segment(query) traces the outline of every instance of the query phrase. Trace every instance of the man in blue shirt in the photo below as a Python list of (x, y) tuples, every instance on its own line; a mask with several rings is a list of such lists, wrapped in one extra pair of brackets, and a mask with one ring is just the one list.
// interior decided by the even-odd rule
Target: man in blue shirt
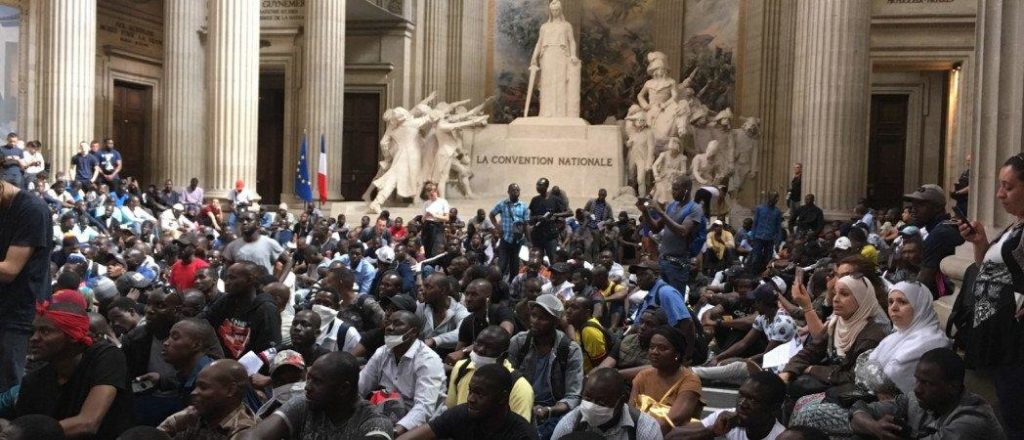
[(91, 190), (99, 173), (99, 161), (95, 155), (90, 154), (89, 144), (82, 142), (79, 146), (79, 153), (72, 157), (71, 163), (75, 170), (75, 181), (80, 182), (85, 190)]
[[(492, 224), (501, 229), (501, 239), (498, 249), (498, 266), (504, 276), (511, 282), (511, 278), (517, 275), (519, 270), (519, 251), (525, 240), (527, 224), (529, 217), (529, 211), (525, 203), (519, 200), (521, 190), (518, 184), (512, 183), (507, 188), (508, 198), (497, 203), (491, 211), (489, 216)], [(496, 216), (500, 216), (500, 221)]]
[[(370, 262), (364, 258), (364, 251), (362, 243), (355, 241), (350, 244), (349, 249), (349, 253), (335, 258), (336, 261), (339, 261), (351, 270), (355, 276), (359, 294), (364, 295), (370, 292), (371, 286), (376, 275), (376, 270)], [(329, 266), (330, 261), (326, 261), (320, 266)]]
[(658, 234), (660, 238), (658, 250), (660, 271), (663, 279), (680, 292), (686, 291), (690, 268), (690, 261), (694, 253), (690, 251), (696, 241), (706, 236), (706, 221), (700, 204), (690, 200), (692, 182), (687, 176), (680, 176), (672, 181), (672, 195), (674, 200), (663, 209), (657, 202), (649, 199), (639, 199), (637, 205), (641, 212), (641, 220), (654, 234)]
[(776, 207), (779, 196), (777, 192), (773, 192), (768, 195), (766, 203), (755, 208), (752, 229), (750, 234), (752, 250), (747, 263), (748, 272), (757, 275), (763, 272), (768, 263), (772, 258), (774, 246), (782, 240), (782, 212)]
[(122, 168), (122, 159), (121, 155), (114, 147), (114, 141), (109, 138), (104, 140), (105, 147), (98, 153), (101, 159), (100, 166), (104, 181), (109, 184), (112, 189), (116, 188), (120, 186), (120, 180), (119, 175)]
[(24, 151), (17, 146), (18, 135), (12, 132), (7, 135), (8, 143), (0, 147), (0, 178), (16, 186), (21, 189), (26, 189), (26, 185), (24, 181), (24, 174), (21, 160), (24, 155)]
[(651, 261), (647, 261), (629, 266), (629, 273), (636, 275), (638, 288), (648, 292), (631, 320), (635, 323), (639, 323), (639, 319), (648, 308), (655, 307), (664, 311), (668, 319), (668, 325), (675, 327), (682, 331), (687, 340), (687, 357), (691, 357), (696, 338), (696, 330), (694, 321), (686, 305), (684, 294), (659, 277), (659, 264)]

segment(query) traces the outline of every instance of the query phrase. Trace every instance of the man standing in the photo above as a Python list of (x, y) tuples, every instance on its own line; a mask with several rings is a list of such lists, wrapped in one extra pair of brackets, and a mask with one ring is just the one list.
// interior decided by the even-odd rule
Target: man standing
[(208, 320), (216, 330), (224, 350), (225, 355), (233, 359), (238, 359), (248, 351), (259, 353), (267, 349), (281, 344), (280, 316), (272, 299), (267, 294), (258, 294), (258, 268), (255, 263), (244, 261), (230, 265), (225, 278), (225, 294), (210, 306), (201, 316)]
[(513, 183), (509, 185), (507, 190), (508, 198), (497, 203), (489, 214), (490, 222), (501, 230), (501, 238), (498, 249), (498, 268), (504, 276), (510, 279), (518, 274), (519, 268), (519, 250), (524, 243), (527, 232), (527, 222), (529, 218), (529, 211), (527, 207), (519, 198), (521, 190), (518, 184)]
[(24, 175), (24, 185), (27, 189), (30, 184), (34, 184), (37, 179), (37, 175), (45, 170), (45, 160), (40, 151), (41, 145), (39, 141), (29, 141), (25, 147), (22, 163)]
[(237, 439), (256, 424), (254, 415), (242, 402), (249, 385), (249, 380), (244, 367), (235, 360), (216, 360), (199, 373), (192, 396), (191, 406), (167, 418), (157, 429), (165, 433), (172, 438), (190, 439), (211, 438)]
[(662, 438), (661, 428), (656, 420), (651, 416), (632, 408), (627, 404), (629, 396), (628, 387), (622, 375), (614, 368), (601, 368), (595, 370), (587, 377), (581, 405), (567, 414), (556, 427), (552, 439), (559, 439), (573, 432), (584, 431), (595, 433), (605, 440), (629, 440), (633, 439), (658, 440)]
[(324, 439), (328, 438), (374, 440), (391, 440), (392, 423), (374, 407), (360, 397), (358, 384), (360, 377), (358, 360), (349, 353), (332, 352), (313, 362), (306, 376), (305, 394), (294, 397), (272, 414), (261, 421), (252, 432), (250, 438), (271, 440), (292, 439)]
[(940, 297), (953, 294), (952, 283), (939, 269), (940, 262), (946, 257), (955, 253), (956, 247), (964, 243), (956, 224), (951, 222), (951, 218), (946, 212), (946, 199), (945, 192), (939, 185), (930, 184), (921, 186), (916, 192), (904, 195), (904, 200), (911, 203), (912, 223), (925, 231), (921, 267), (918, 276), (918, 281), (927, 286), (936, 297)]
[(103, 179), (113, 190), (120, 186), (120, 173), (122, 169), (122, 158), (120, 153), (115, 149), (113, 139), (107, 138), (104, 141), (104, 148), (99, 152), (100, 159), (100, 167)]
[(637, 206), (641, 211), (641, 221), (647, 225), (653, 233), (660, 235), (658, 250), (660, 271), (663, 279), (680, 292), (686, 292), (690, 268), (690, 259), (694, 256), (692, 250), (703, 246), (702, 240), (706, 235), (706, 221), (700, 204), (690, 200), (692, 181), (686, 176), (675, 177), (672, 183), (672, 195), (674, 200), (664, 209), (656, 202), (646, 199), (638, 200)]
[(16, 185), (0, 179), (0, 390), (5, 390), (17, 384), (23, 376), (26, 363), (28, 340), (31, 333), (36, 301), (49, 299), (51, 288), (49, 262), (53, 246), (52, 221), (49, 209), (43, 200), (19, 189)]
[(606, 201), (607, 193), (606, 189), (600, 188), (596, 199), (592, 199), (587, 202), (584, 209), (589, 215), (588, 227), (592, 229), (598, 229), (600, 222), (611, 222), (613, 219), (613, 211), (611, 207)]
[(201, 207), (204, 202), (204, 190), (199, 185), (199, 179), (195, 177), (192, 177), (188, 186), (184, 188), (181, 194), (181, 201), (189, 207)]
[(275, 263), (283, 253), (284, 249), (277, 241), (265, 236), (260, 233), (260, 223), (256, 214), (250, 211), (245, 211), (239, 219), (241, 236), (226, 246), (223, 253), (225, 260), (230, 263), (245, 261), (252, 262), (264, 267), (268, 273), (273, 273)]
[(793, 169), (794, 175), (791, 180), (787, 194), (787, 198), (786, 200), (790, 213), (791, 220), (795, 214), (796, 209), (799, 208), (802, 194), (802, 163), (794, 163)]
[(968, 152), (965, 158), (966, 168), (954, 184), (954, 190), (951, 194), (951, 198), (956, 202), (955, 207), (965, 214), (967, 212), (970, 189), (970, 172), (972, 156), (971, 152)]
[(8, 143), (0, 147), (0, 178), (22, 189), (26, 188), (22, 163), (24, 155), (24, 151), (17, 146), (18, 136), (12, 132), (7, 135)]
[(825, 221), (824, 215), (822, 209), (815, 204), (815, 196), (812, 194), (807, 194), (804, 199), (804, 205), (796, 209), (795, 216), (791, 222), (791, 231), (795, 231), (798, 236), (805, 236), (809, 235), (816, 238), (821, 232), (824, 227)]
[(768, 195), (766, 203), (755, 208), (752, 229), (750, 236), (752, 243), (752, 250), (747, 267), (748, 272), (756, 276), (763, 272), (773, 255), (774, 246), (782, 240), (782, 213), (777, 207), (778, 193), (773, 192)]
[(558, 248), (559, 224), (562, 218), (566, 216), (568, 208), (563, 206), (558, 197), (548, 197), (549, 180), (546, 178), (540, 178), (536, 184), (537, 196), (534, 196), (529, 205), (530, 222), (533, 226), (530, 231), (531, 242), (533, 247), (543, 249), (549, 260), (554, 261), (556, 252)]
[(82, 183), (83, 190), (91, 190), (100, 172), (99, 165), (99, 161), (95, 155), (91, 154), (87, 143), (83, 142), (79, 144), (79, 153), (72, 157), (71, 162), (72, 166), (75, 170), (75, 181)]

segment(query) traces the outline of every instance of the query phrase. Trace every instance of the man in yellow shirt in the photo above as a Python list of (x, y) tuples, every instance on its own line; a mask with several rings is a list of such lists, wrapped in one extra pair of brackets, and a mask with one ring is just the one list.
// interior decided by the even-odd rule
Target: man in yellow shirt
[[(446, 404), (448, 408), (468, 402), (469, 388), (470, 382), (476, 369), (485, 365), (492, 364), (500, 361), (509, 371), (514, 371), (511, 363), (506, 359), (511, 337), (505, 330), (496, 325), (491, 325), (480, 332), (474, 342), (473, 349), (470, 353), (470, 358), (462, 360), (456, 363), (450, 375)], [(512, 412), (521, 416), (528, 421), (532, 420), (534, 398), (533, 389), (529, 381), (521, 376), (514, 373), (517, 377), (509, 397), (509, 406)]]
[(583, 352), (583, 369), (584, 375), (601, 363), (608, 354), (608, 350), (611, 345), (606, 331), (597, 319), (593, 317), (594, 302), (591, 298), (584, 296), (577, 296), (566, 302), (566, 319), (575, 331), (574, 339), (580, 346)]

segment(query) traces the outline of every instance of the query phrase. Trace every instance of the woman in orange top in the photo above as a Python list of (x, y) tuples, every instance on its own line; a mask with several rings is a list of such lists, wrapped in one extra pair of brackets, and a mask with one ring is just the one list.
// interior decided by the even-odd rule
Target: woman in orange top
[(688, 368), (684, 367), (686, 347), (685, 338), (680, 330), (669, 326), (661, 326), (654, 331), (649, 346), (648, 356), (651, 366), (643, 370), (634, 378), (630, 401), (632, 405), (655, 418), (661, 426), (663, 433), (669, 432), (673, 427), (685, 425), (700, 415), (703, 405), (701, 401), (701, 380)]

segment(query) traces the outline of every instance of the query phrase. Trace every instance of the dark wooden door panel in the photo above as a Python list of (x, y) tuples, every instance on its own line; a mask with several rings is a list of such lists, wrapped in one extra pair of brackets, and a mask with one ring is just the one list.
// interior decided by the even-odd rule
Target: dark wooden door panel
[(346, 93), (344, 107), (341, 191), (346, 200), (359, 200), (362, 194), (370, 184), (377, 171), (379, 157), (380, 125), (380, 93)]
[(280, 202), (283, 175), (282, 166), (284, 146), (284, 116), (285, 100), (284, 75), (279, 73), (265, 73), (260, 75), (260, 79), (257, 140), (258, 138), (257, 177), (256, 186), (264, 204), (276, 204)]
[(151, 173), (148, 167), (148, 157), (150, 150), (148, 146), (149, 103), (150, 87), (126, 82), (117, 81), (114, 86), (113, 109), (113, 137), (116, 147), (121, 152), (123, 168), (122, 176), (131, 176), (137, 178), (143, 186), (151, 183)]
[(868, 205), (877, 209), (901, 207), (904, 182), (907, 131), (908, 95), (901, 95), (872, 95), (868, 174)]

